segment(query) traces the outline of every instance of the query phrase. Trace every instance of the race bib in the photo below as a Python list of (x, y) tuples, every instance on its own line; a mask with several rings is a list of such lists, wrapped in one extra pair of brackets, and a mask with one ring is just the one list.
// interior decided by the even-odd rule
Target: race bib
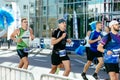
[(26, 53), (30, 52), (30, 49), (29, 48), (25, 48), (22, 50)]
[(58, 52), (60, 57), (62, 57), (66, 56), (66, 50), (61, 50)]

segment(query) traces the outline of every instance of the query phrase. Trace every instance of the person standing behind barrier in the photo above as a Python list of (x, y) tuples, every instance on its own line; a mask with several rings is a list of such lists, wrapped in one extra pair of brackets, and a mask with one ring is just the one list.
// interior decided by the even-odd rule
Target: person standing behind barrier
[(97, 79), (98, 79), (97, 73), (98, 73), (100, 69), (103, 64), (102, 52), (101, 54), (97, 49), (98, 42), (101, 40), (101, 35), (102, 27), (102, 23), (101, 22), (97, 22), (96, 25), (96, 30), (92, 31), (89, 38), (89, 42), (90, 46), (89, 53), (87, 56), (87, 62), (84, 67), (83, 71), (81, 75), (82, 76), (84, 80), (88, 80), (87, 76), (86, 78), (86, 73), (94, 58), (97, 57), (97, 58), (99, 62), (96, 67), (96, 69), (93, 75), (94, 78)]
[(65, 69), (64, 74), (63, 72), (63, 76), (68, 76), (71, 70), (70, 61), (70, 60), (67, 54), (66, 53), (65, 46), (66, 48), (66, 42), (70, 43), (72, 41), (69, 39), (67, 39), (66, 26), (66, 21), (63, 19), (59, 19), (58, 21), (58, 25), (59, 27), (57, 29), (53, 31), (52, 36), (51, 43), (53, 46), (53, 48), (51, 58), (52, 66), (51, 67), (51, 71), (48, 73), (54, 74), (56, 72), (58, 65), (62, 63)]
[(110, 76), (110, 80), (119, 80), (120, 79), (119, 76), (119, 61), (120, 47), (120, 34), (118, 33), (119, 31), (119, 23), (115, 20), (111, 21), (109, 24), (110, 29), (111, 27), (110, 33), (102, 38), (102, 40), (101, 40), (99, 45), (98, 46), (98, 50), (102, 52), (103, 54), (104, 52), (104, 63), (106, 70), (106, 71), (109, 75)]
[[(86, 46), (85, 44), (86, 50), (86, 55), (88, 58), (89, 52), (90, 45), (89, 42), (89, 37), (91, 33), (91, 31), (88, 31), (85, 38), (86, 42)], [(93, 65), (92, 63), (91, 65)]]
[(28, 20), (26, 18), (22, 18), (21, 21), (21, 28), (16, 29), (11, 35), (11, 39), (17, 43), (17, 52), (20, 58), (20, 61), (18, 67), (19, 68), (27, 69), (29, 64), (28, 57), (28, 52), (25, 51), (25, 48), (26, 50), (29, 46), (29, 42), (30, 38), (32, 41), (34, 39), (33, 30), (29, 27), (28, 26)]
[(85, 46), (86, 48), (86, 55), (90, 54), (89, 53), (89, 51), (90, 45), (88, 41), (89, 41), (89, 38), (91, 31), (88, 31), (85, 38), (86, 42)]

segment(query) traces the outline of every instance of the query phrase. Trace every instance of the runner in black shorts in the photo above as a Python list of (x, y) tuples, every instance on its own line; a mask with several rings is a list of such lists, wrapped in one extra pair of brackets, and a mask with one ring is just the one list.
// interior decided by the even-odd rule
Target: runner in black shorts
[(70, 67), (70, 60), (67, 54), (65, 49), (66, 43), (66, 42), (70, 43), (72, 41), (69, 39), (67, 39), (67, 34), (65, 30), (66, 30), (66, 21), (63, 19), (59, 19), (58, 21), (58, 25), (59, 27), (55, 30), (53, 31), (52, 35), (51, 44), (53, 45), (53, 49), (52, 53), (51, 58), (52, 67), (50, 73), (54, 74), (56, 72), (58, 65), (60, 65), (62, 63), (65, 69), (64, 73), (63, 74), (64, 76), (68, 76), (70, 72), (71, 68)]
[(51, 61), (53, 65), (60, 65), (58, 64), (62, 63), (63, 60), (70, 60), (67, 54), (66, 55), (66, 56), (61, 57), (60, 58), (58, 53), (57, 55), (55, 51), (52, 51)]
[(24, 52), (24, 49), (17, 49), (17, 52), (20, 58), (22, 59), (24, 57), (28, 57), (28, 52)]
[(120, 80), (119, 73), (119, 62), (120, 48), (120, 36), (119, 32), (120, 28), (119, 26), (119, 22), (115, 20), (112, 20), (109, 24), (110, 32), (102, 38), (100, 42), (99, 41), (98, 50), (101, 51), (103, 53), (104, 53), (103, 59), (104, 57), (104, 63), (106, 70), (107, 73), (109, 74), (110, 80)]
[(94, 78), (97, 79), (98, 79), (97, 73), (98, 73), (100, 69), (103, 64), (103, 62), (102, 53), (98, 52), (97, 47), (98, 43), (101, 39), (101, 35), (102, 37), (101, 33), (102, 27), (102, 23), (101, 22), (97, 22), (96, 25), (96, 29), (92, 31), (89, 38), (89, 42), (90, 46), (89, 53), (87, 55), (87, 62), (84, 67), (83, 71), (81, 75), (82, 76), (84, 80), (88, 80), (87, 76), (86, 78), (86, 73), (94, 58), (97, 58), (99, 62), (96, 67), (96, 69), (93, 75)]
[(89, 54), (87, 54), (87, 60), (93, 61), (93, 59), (97, 57), (98, 58), (99, 57), (103, 57), (103, 54), (100, 52), (99, 51), (95, 52), (89, 49)]
[(29, 46), (30, 48), (29, 44), (30, 40), (33, 40), (34, 38), (33, 31), (28, 25), (28, 20), (26, 18), (22, 18), (21, 21), (21, 27), (16, 29), (11, 35), (10, 38), (17, 43), (17, 52), (20, 58), (19, 64), (18, 67), (19, 68), (27, 69), (29, 64), (28, 57), (28, 52), (26, 51), (28, 48)]
[[(106, 72), (109, 73), (110, 72), (114, 72), (119, 74), (119, 64), (110, 63), (106, 63), (104, 64), (106, 68)], [(113, 67), (113, 65), (114, 65), (114, 66)]]

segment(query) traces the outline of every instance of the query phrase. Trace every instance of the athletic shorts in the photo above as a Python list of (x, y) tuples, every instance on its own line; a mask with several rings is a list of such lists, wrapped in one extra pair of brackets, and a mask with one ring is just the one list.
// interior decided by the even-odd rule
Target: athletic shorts
[(62, 61), (66, 60), (70, 60), (68, 56), (69, 55), (67, 55), (63, 57), (59, 57), (59, 53), (58, 55), (55, 51), (52, 51), (51, 60), (52, 65), (60, 65), (58, 64), (62, 63)]
[(119, 64), (117, 62), (116, 64), (112, 63), (104, 63), (106, 70), (107, 73), (112, 72), (120, 73), (119, 72)]
[(17, 49), (17, 52), (20, 58), (22, 59), (24, 57), (28, 57), (28, 53), (26, 51), (25, 53), (23, 49)]
[(86, 55), (90, 54), (89, 53), (89, 51), (90, 47), (86, 47)]
[(99, 51), (95, 52), (89, 49), (89, 53), (87, 53), (87, 60), (93, 61), (94, 57), (95, 58), (103, 57), (103, 54), (100, 52)]

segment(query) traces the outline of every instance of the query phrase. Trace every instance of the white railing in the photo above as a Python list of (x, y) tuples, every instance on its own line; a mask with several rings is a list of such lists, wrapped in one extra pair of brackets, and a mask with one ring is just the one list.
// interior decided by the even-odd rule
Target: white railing
[(40, 80), (77, 80), (79, 79), (71, 78), (67, 77), (58, 75), (52, 74), (42, 74), (40, 78)]
[(26, 70), (17, 68), (10, 67), (6, 66), (0, 65), (0, 80), (34, 80), (33, 74), (30, 72)]

